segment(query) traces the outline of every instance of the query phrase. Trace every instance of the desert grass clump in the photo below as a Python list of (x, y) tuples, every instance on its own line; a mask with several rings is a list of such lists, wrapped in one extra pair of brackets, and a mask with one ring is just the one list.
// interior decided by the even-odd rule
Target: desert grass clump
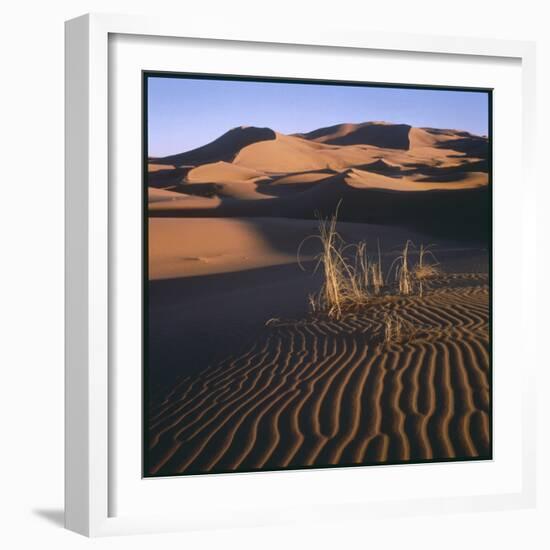
[[(319, 240), (322, 251), (313, 258), (317, 261), (313, 272), (322, 269), (323, 277), (322, 287), (318, 293), (308, 295), (308, 303), (312, 313), (322, 313), (335, 320), (340, 320), (345, 313), (366, 305), (376, 296), (391, 294), (406, 296), (417, 294), (422, 296), (431, 279), (438, 277), (442, 272), (430, 246), (421, 245), (418, 254), (418, 260), (415, 264), (411, 259), (415, 245), (411, 240), (407, 240), (401, 252), (393, 261), (385, 278), (382, 267), (382, 257), (379, 241), (377, 261), (368, 255), (366, 241), (361, 241), (356, 244), (347, 244), (337, 230), (337, 222), (339, 203), (333, 216), (327, 219), (319, 218), (319, 234), (306, 237), (298, 247), (297, 258), (300, 268), (304, 269), (300, 259), (301, 250), (305, 242), (311, 239)], [(392, 333), (399, 327), (395, 320), (389, 319)], [(386, 283), (393, 273), (395, 285), (393, 289)]]
[(430, 280), (432, 280), (442, 275), (442, 270), (439, 266), (439, 264), (429, 245), (425, 246), (421, 243), (419, 251), (419, 258), (413, 269), (413, 276), (418, 286), (418, 292), (421, 297), (424, 291), (425, 286), (429, 285)]
[(412, 269), (410, 265), (410, 258), (409, 260), (410, 248), (415, 245), (409, 240), (407, 240), (401, 253), (392, 263), (390, 267), (390, 272), (394, 269), (394, 276), (398, 289), (399, 295), (411, 295), (414, 291), (415, 283)]
[(407, 240), (400, 255), (397, 256), (390, 267), (390, 273), (393, 272), (398, 294), (404, 296), (416, 294), (422, 297), (425, 289), (429, 286), (430, 281), (438, 277), (443, 273), (436, 258), (431, 249), (431, 245), (425, 246), (423, 243), (418, 250), (418, 260), (415, 264), (411, 260), (411, 250), (416, 247), (412, 241)]
[[(365, 303), (367, 296), (364, 292), (364, 282), (357, 280), (356, 272), (356, 266), (349, 263), (346, 259), (347, 246), (336, 229), (337, 219), (337, 212), (329, 219), (319, 219), (319, 234), (311, 237), (318, 239), (321, 244), (321, 252), (316, 256), (317, 262), (315, 270), (322, 268), (323, 274), (323, 285), (318, 295), (310, 295), (308, 299), (311, 308), (314, 312), (325, 311), (330, 318), (340, 319), (344, 311), (351, 302), (360, 303)], [(300, 245), (298, 252), (298, 260), (300, 263), (300, 250), (307, 238)]]
[(299, 265), (303, 269), (300, 259), (300, 254), (303, 244), (310, 239), (317, 239), (321, 244), (321, 252), (315, 257), (317, 261), (315, 271), (321, 268), (323, 273), (323, 284), (318, 294), (308, 296), (308, 302), (313, 313), (323, 312), (333, 319), (340, 320), (346, 311), (355, 308), (366, 305), (373, 294), (379, 294), (384, 283), (380, 262), (371, 262), (367, 254), (366, 242), (362, 241), (356, 244), (346, 244), (336, 228), (339, 203), (335, 213), (330, 219), (319, 219), (319, 234), (308, 237), (301, 242), (297, 252)]
[(351, 296), (356, 298), (360, 301), (366, 297), (380, 294), (384, 281), (381, 268), (380, 258), (378, 262), (373, 261), (367, 254), (367, 246), (365, 241), (361, 241), (354, 245), (348, 245), (344, 248), (349, 250), (353, 257), (352, 264), (354, 268), (347, 270), (351, 276), (349, 282), (352, 291)]

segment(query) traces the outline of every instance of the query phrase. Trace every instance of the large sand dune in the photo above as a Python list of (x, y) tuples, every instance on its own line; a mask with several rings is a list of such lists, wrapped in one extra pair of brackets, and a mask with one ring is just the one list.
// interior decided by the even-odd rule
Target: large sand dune
[(231, 161), (238, 153), (243, 148), (249, 145), (266, 140), (270, 140), (275, 139), (275, 132), (268, 128), (261, 128), (241, 126), (230, 130), (212, 142), (196, 149), (186, 152), (155, 160), (156, 164), (183, 165), (198, 165), (211, 162), (220, 161)]
[(411, 126), (404, 124), (389, 124), (382, 122), (368, 122), (357, 124), (342, 124), (326, 128), (322, 128), (306, 134), (302, 134), (303, 137), (317, 142), (335, 145), (353, 145), (362, 144), (391, 149), (401, 149), (405, 150), (409, 149), (409, 134)]
[[(458, 219), (473, 220), (467, 238), (477, 233), (484, 239), (489, 228), (480, 221), (480, 203), (485, 212), (489, 194), (484, 192), (489, 183), (487, 138), (461, 131), (411, 127), (407, 125), (378, 122), (343, 124), (302, 134), (284, 135), (265, 128), (235, 128), (211, 143), (189, 152), (160, 159), (152, 159), (148, 169), (150, 186), (197, 197), (198, 201), (160, 201), (156, 195), (150, 204), (150, 215), (159, 216), (266, 217), (313, 218), (316, 211), (328, 216), (341, 201), (340, 219), (380, 223), (395, 223), (395, 212), (413, 229), (419, 220), (426, 226), (425, 210), (432, 212), (432, 230), (448, 233)], [(487, 196), (480, 201), (472, 200), (478, 195)], [(412, 211), (420, 207), (421, 211), (417, 215)]]

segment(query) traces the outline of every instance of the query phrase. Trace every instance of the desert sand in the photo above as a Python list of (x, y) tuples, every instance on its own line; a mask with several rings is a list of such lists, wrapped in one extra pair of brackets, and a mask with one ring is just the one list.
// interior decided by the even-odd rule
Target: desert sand
[[(267, 128), (238, 127), (199, 149), (149, 161), (148, 387), (146, 476), (458, 459), (491, 458), (490, 261), (490, 200), (488, 139), (464, 131), (426, 128), (380, 122), (343, 124), (302, 134), (284, 135)], [(318, 219), (333, 215), (338, 210), (338, 232), (349, 247), (366, 240), (367, 252), (379, 257), (387, 283), (383, 292), (336, 319), (312, 310), (307, 300), (323, 286), (323, 268), (314, 270), (321, 243), (310, 236), (318, 234)], [(400, 295), (395, 289), (395, 264), (406, 240), (431, 245), (439, 268), (423, 294)], [(390, 315), (397, 315), (408, 329), (389, 341), (383, 334)], [(411, 262), (418, 260), (418, 248), (413, 249)]]
[[(319, 320), (291, 323), (279, 322), (267, 327), (251, 346), (198, 374), (184, 377), (151, 410), (150, 464), (152, 474), (244, 470), (428, 460), (435, 458), (488, 457), (490, 452), (488, 299), (487, 278), (481, 274), (451, 281), (465, 285), (450, 291), (438, 291), (423, 299), (404, 299), (387, 303), (360, 316), (335, 323)], [(409, 341), (380, 348), (374, 336), (385, 308), (396, 308), (419, 329), (419, 334)]]

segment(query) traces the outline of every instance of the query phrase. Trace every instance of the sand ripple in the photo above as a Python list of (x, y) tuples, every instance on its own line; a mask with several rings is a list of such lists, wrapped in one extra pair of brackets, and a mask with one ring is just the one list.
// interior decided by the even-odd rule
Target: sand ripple
[[(149, 419), (149, 473), (155, 475), (285, 468), (289, 467), (345, 465), (440, 459), (490, 457), (490, 381), (488, 309), (488, 289), (486, 277), (473, 275), (454, 279), (452, 289), (445, 285), (422, 298), (398, 298), (338, 322), (321, 319), (274, 323), (267, 327), (264, 335), (245, 352), (182, 380), (162, 396), (152, 398)], [(377, 339), (384, 313), (394, 310), (418, 329), (407, 341), (384, 345)]]

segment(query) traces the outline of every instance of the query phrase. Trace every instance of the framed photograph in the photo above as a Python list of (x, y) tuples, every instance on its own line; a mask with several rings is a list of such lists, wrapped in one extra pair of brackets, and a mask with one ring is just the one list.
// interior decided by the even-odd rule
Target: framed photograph
[(66, 527), (87, 536), (370, 517), (416, 513), (526, 507), (535, 499), (534, 379), (536, 360), (529, 322), (535, 304), (524, 269), (536, 253), (531, 242), (535, 194), (530, 147), (534, 115), (534, 47), (531, 43), (369, 33), (292, 36), (233, 35), (214, 27), (186, 29), (166, 19), (87, 15), (66, 23), (67, 352), (66, 357)]

